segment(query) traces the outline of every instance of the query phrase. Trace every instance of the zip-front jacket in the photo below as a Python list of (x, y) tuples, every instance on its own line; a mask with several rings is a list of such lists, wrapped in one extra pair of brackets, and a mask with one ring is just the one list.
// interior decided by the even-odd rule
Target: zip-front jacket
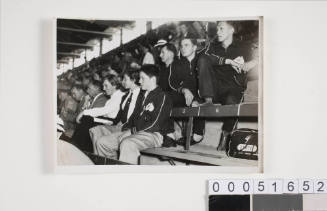
[(246, 88), (246, 82), (247, 84), (246, 76), (245, 72), (238, 73), (233, 69), (231, 65), (226, 65), (225, 62), (227, 58), (233, 60), (238, 57), (241, 56), (244, 58), (245, 62), (251, 60), (251, 46), (247, 43), (243, 43), (237, 40), (233, 40), (233, 41), (228, 48), (224, 48), (221, 43), (216, 41), (211, 43), (204, 51), (204, 55), (208, 55), (216, 71), (217, 78), (224, 84), (228, 84), (233, 86), (235, 85), (240, 86)]
[(162, 88), (158, 87), (153, 90), (147, 94), (145, 94), (145, 99), (140, 103), (136, 106), (135, 111), (128, 121), (128, 125), (129, 125), (133, 134), (139, 131), (152, 132), (158, 132), (164, 135), (170, 132), (169, 121), (170, 116), (170, 112), (172, 108), (172, 104), (170, 99), (167, 96), (161, 89)]
[(196, 55), (194, 59), (190, 62), (185, 57), (181, 57), (180, 59), (173, 62), (171, 66), (171, 71), (168, 79), (170, 87), (175, 91), (181, 93), (182, 89), (185, 88), (189, 89), (193, 94), (193, 95), (197, 95), (198, 85), (198, 81), (196, 67), (197, 60), (198, 56)]

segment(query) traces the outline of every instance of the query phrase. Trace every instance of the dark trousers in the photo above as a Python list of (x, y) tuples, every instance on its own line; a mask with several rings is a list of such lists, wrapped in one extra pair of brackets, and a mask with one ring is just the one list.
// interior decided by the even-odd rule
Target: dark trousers
[[(237, 104), (241, 103), (243, 96), (244, 86), (239, 86), (238, 84), (234, 83), (234, 79), (226, 80), (226, 78), (219, 78), (222, 76), (218, 76), (216, 71), (209, 56), (205, 55), (201, 55), (198, 60), (197, 64), (199, 77), (199, 92), (201, 97), (206, 98), (212, 98), (213, 103), (219, 103), (223, 105)], [(231, 132), (233, 130), (237, 120), (237, 118), (224, 118), (222, 130), (227, 132)]]
[(91, 138), (89, 134), (89, 129), (98, 125), (100, 125), (100, 123), (96, 123), (93, 121), (93, 117), (89, 116), (83, 116), (81, 119), (81, 123), (77, 125), (77, 126), (73, 135), (72, 139), (72, 143), (82, 151), (93, 152), (93, 146)]
[[(168, 95), (171, 99), (173, 103), (173, 107), (187, 107), (185, 100), (185, 98), (183, 94), (173, 91), (172, 91), (168, 93)], [(200, 118), (195, 118), (193, 124), (193, 133), (199, 135), (203, 135), (204, 133), (205, 124), (205, 120)], [(171, 119), (172, 125), (173, 123), (173, 119)], [(196, 96), (195, 93), (192, 93), (192, 94)]]
[[(243, 92), (240, 91), (236, 89), (230, 89), (229, 91), (216, 97), (221, 100), (218, 101), (214, 101), (214, 103), (221, 103), (222, 105), (226, 105), (237, 104), (241, 103), (243, 96)], [(233, 117), (227, 117), (229, 118), (224, 118), (223, 123), (222, 130), (227, 132), (231, 132), (234, 128), (237, 121), (237, 118)]]

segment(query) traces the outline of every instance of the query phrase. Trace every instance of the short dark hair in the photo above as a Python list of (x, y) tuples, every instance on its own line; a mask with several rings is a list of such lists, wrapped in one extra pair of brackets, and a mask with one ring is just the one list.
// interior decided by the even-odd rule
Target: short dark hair
[(146, 42), (142, 44), (139, 44), (140, 46), (146, 48), (150, 51), (152, 48), (152, 46), (147, 42)]
[(155, 77), (156, 78), (156, 82), (158, 85), (159, 77), (159, 69), (156, 65), (150, 64), (146, 64), (141, 67), (140, 72), (144, 72), (145, 74), (151, 78), (151, 77)]
[(235, 31), (236, 29), (236, 25), (237, 27), (236, 21), (219, 21), (218, 20), (217, 25), (221, 22), (224, 22), (234, 28)]
[(92, 84), (94, 86), (98, 87), (100, 91), (102, 88), (102, 83), (100, 81), (92, 79), (91, 77), (90, 79), (90, 83), (88, 84)]
[(131, 80), (134, 80), (135, 84), (139, 84), (139, 70), (131, 69), (127, 69), (129, 70), (125, 71), (123, 75), (127, 75)]
[(124, 90), (121, 83), (120, 77), (110, 74), (111, 75), (109, 75), (105, 77), (104, 76), (103, 83), (106, 79), (109, 83), (110, 82), (111, 85), (116, 87), (116, 89)]
[(78, 84), (74, 84), (71, 89), (72, 91), (72, 89), (83, 90), (84, 92), (84, 89), (83, 85)]
[(177, 50), (175, 46), (175, 45), (172, 44), (172, 43), (168, 43), (164, 45), (159, 47), (159, 51), (165, 47), (168, 48), (166, 49), (170, 51), (173, 52), (174, 56), (177, 56)]
[(182, 40), (189, 39), (192, 43), (193, 45), (197, 45), (197, 38), (194, 36), (185, 36), (187, 37), (183, 37), (180, 41), (180, 45), (182, 41)]

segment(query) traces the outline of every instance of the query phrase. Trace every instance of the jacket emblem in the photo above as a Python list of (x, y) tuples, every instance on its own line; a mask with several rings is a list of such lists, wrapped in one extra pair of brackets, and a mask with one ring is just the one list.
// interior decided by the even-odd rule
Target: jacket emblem
[(145, 110), (146, 111), (150, 111), (151, 113), (154, 109), (154, 107), (153, 103), (150, 103), (146, 105)]

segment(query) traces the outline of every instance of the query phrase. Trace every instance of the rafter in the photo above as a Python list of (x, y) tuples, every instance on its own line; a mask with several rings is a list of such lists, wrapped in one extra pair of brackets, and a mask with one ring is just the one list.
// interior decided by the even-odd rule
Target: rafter
[(93, 31), (89, 30), (78, 29), (63, 27), (57, 27), (58, 30), (62, 30), (75, 32), (84, 33), (94, 34), (104, 37), (110, 37), (113, 36), (109, 33), (101, 32), (97, 31)]
[(66, 45), (75, 46), (79, 46), (84, 48), (93, 49), (93, 45), (79, 43), (69, 42), (62, 42), (58, 41), (57, 44)]
[(71, 57), (79, 58), (80, 56), (80, 54), (73, 53), (61, 52), (57, 52), (58, 55), (61, 55)]

